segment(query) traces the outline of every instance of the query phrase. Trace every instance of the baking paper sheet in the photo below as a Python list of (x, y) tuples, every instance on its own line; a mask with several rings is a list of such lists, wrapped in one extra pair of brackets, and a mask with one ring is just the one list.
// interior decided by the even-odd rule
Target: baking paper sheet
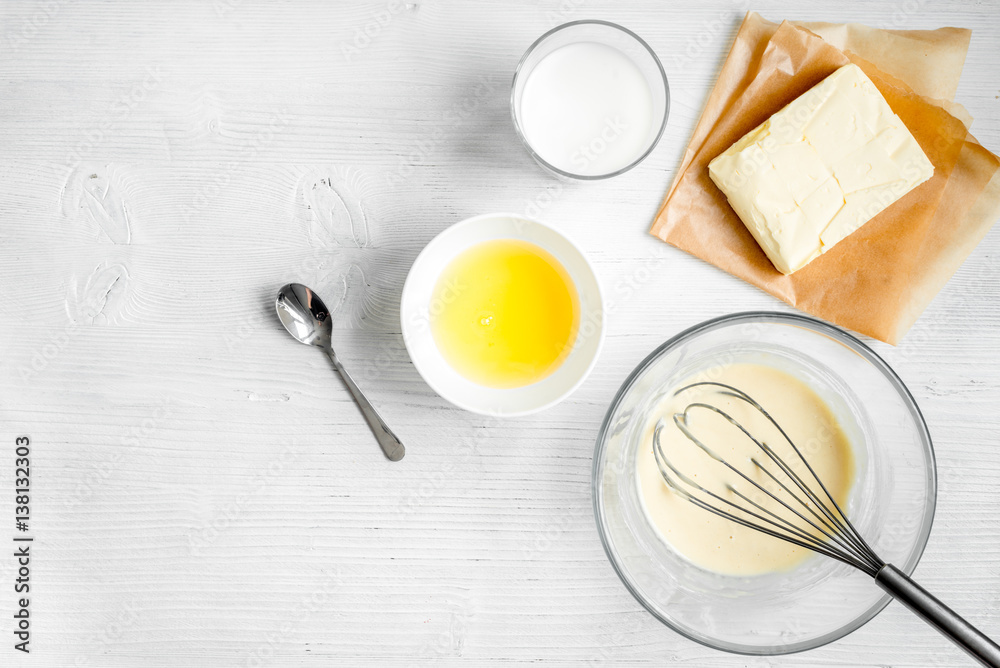
[[(887, 31), (856, 25), (772, 23), (751, 12), (743, 23), (652, 229), (652, 234), (751, 283), (806, 312), (890, 343), (896, 344), (1000, 214), (1000, 162), (968, 134), (969, 115), (951, 101), (969, 44), (969, 31), (952, 28), (929, 31)], [(935, 167), (935, 175), (822, 256), (789, 277), (778, 273), (708, 175), (707, 164), (743, 135), (838, 68), (852, 61), (860, 65), (907, 125)]]

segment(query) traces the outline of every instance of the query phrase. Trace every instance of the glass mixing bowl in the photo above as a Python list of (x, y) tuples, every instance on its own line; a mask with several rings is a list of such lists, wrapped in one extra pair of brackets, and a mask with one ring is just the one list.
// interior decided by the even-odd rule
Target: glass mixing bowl
[(782, 654), (810, 649), (843, 637), (875, 616), (891, 599), (866, 575), (828, 557), (813, 555), (791, 571), (748, 577), (723, 575), (700, 568), (674, 551), (656, 532), (644, 513), (636, 473), (636, 455), (654, 405), (680, 381), (700, 372), (712, 373), (712, 367), (742, 362), (770, 365), (798, 377), (818, 393), (829, 405), (851, 441), (856, 461), (856, 476), (845, 511), (876, 553), (908, 574), (915, 568), (930, 533), (936, 498), (936, 473), (932, 445), (924, 420), (908, 389), (886, 363), (859, 340), (828, 324), (800, 315), (754, 312), (724, 316), (688, 329), (660, 346), (631, 373), (612, 402), (598, 436), (593, 465), (593, 496), (597, 525), (607, 556), (627, 589), (652, 615), (688, 638), (717, 649), (746, 654)]

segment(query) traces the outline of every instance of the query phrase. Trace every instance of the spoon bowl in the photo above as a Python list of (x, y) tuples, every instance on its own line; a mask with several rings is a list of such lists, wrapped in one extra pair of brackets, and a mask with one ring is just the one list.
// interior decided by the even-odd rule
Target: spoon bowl
[(320, 298), (307, 287), (301, 284), (288, 284), (279, 291), (276, 303), (277, 314), (285, 328), (295, 338), (302, 343), (319, 347), (331, 347), (332, 324), (328, 310)]

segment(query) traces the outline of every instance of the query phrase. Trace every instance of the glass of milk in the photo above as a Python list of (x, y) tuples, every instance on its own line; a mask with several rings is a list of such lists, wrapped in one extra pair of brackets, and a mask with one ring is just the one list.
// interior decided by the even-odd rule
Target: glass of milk
[(520, 61), (514, 75), (511, 97), (511, 112), (517, 133), (534, 159), (547, 170), (563, 179), (596, 180), (616, 176), (639, 164), (655, 147), (665, 128), (669, 105), (669, 90), (665, 73), (657, 56), (641, 38), (627, 29), (609, 22), (583, 19), (565, 24), (548, 31), (531, 45)]

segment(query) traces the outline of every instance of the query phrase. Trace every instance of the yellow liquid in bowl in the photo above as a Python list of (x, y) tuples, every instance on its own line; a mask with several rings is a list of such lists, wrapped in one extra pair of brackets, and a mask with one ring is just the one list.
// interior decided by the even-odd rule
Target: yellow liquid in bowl
[(579, 323), (577, 291), (567, 272), (557, 259), (537, 245), (517, 239), (497, 239), (478, 244), (464, 251), (447, 265), (437, 281), (430, 304), (431, 328), (435, 342), (447, 362), (469, 380), (488, 387), (511, 388), (532, 384), (550, 375), (567, 357), (575, 341)]

